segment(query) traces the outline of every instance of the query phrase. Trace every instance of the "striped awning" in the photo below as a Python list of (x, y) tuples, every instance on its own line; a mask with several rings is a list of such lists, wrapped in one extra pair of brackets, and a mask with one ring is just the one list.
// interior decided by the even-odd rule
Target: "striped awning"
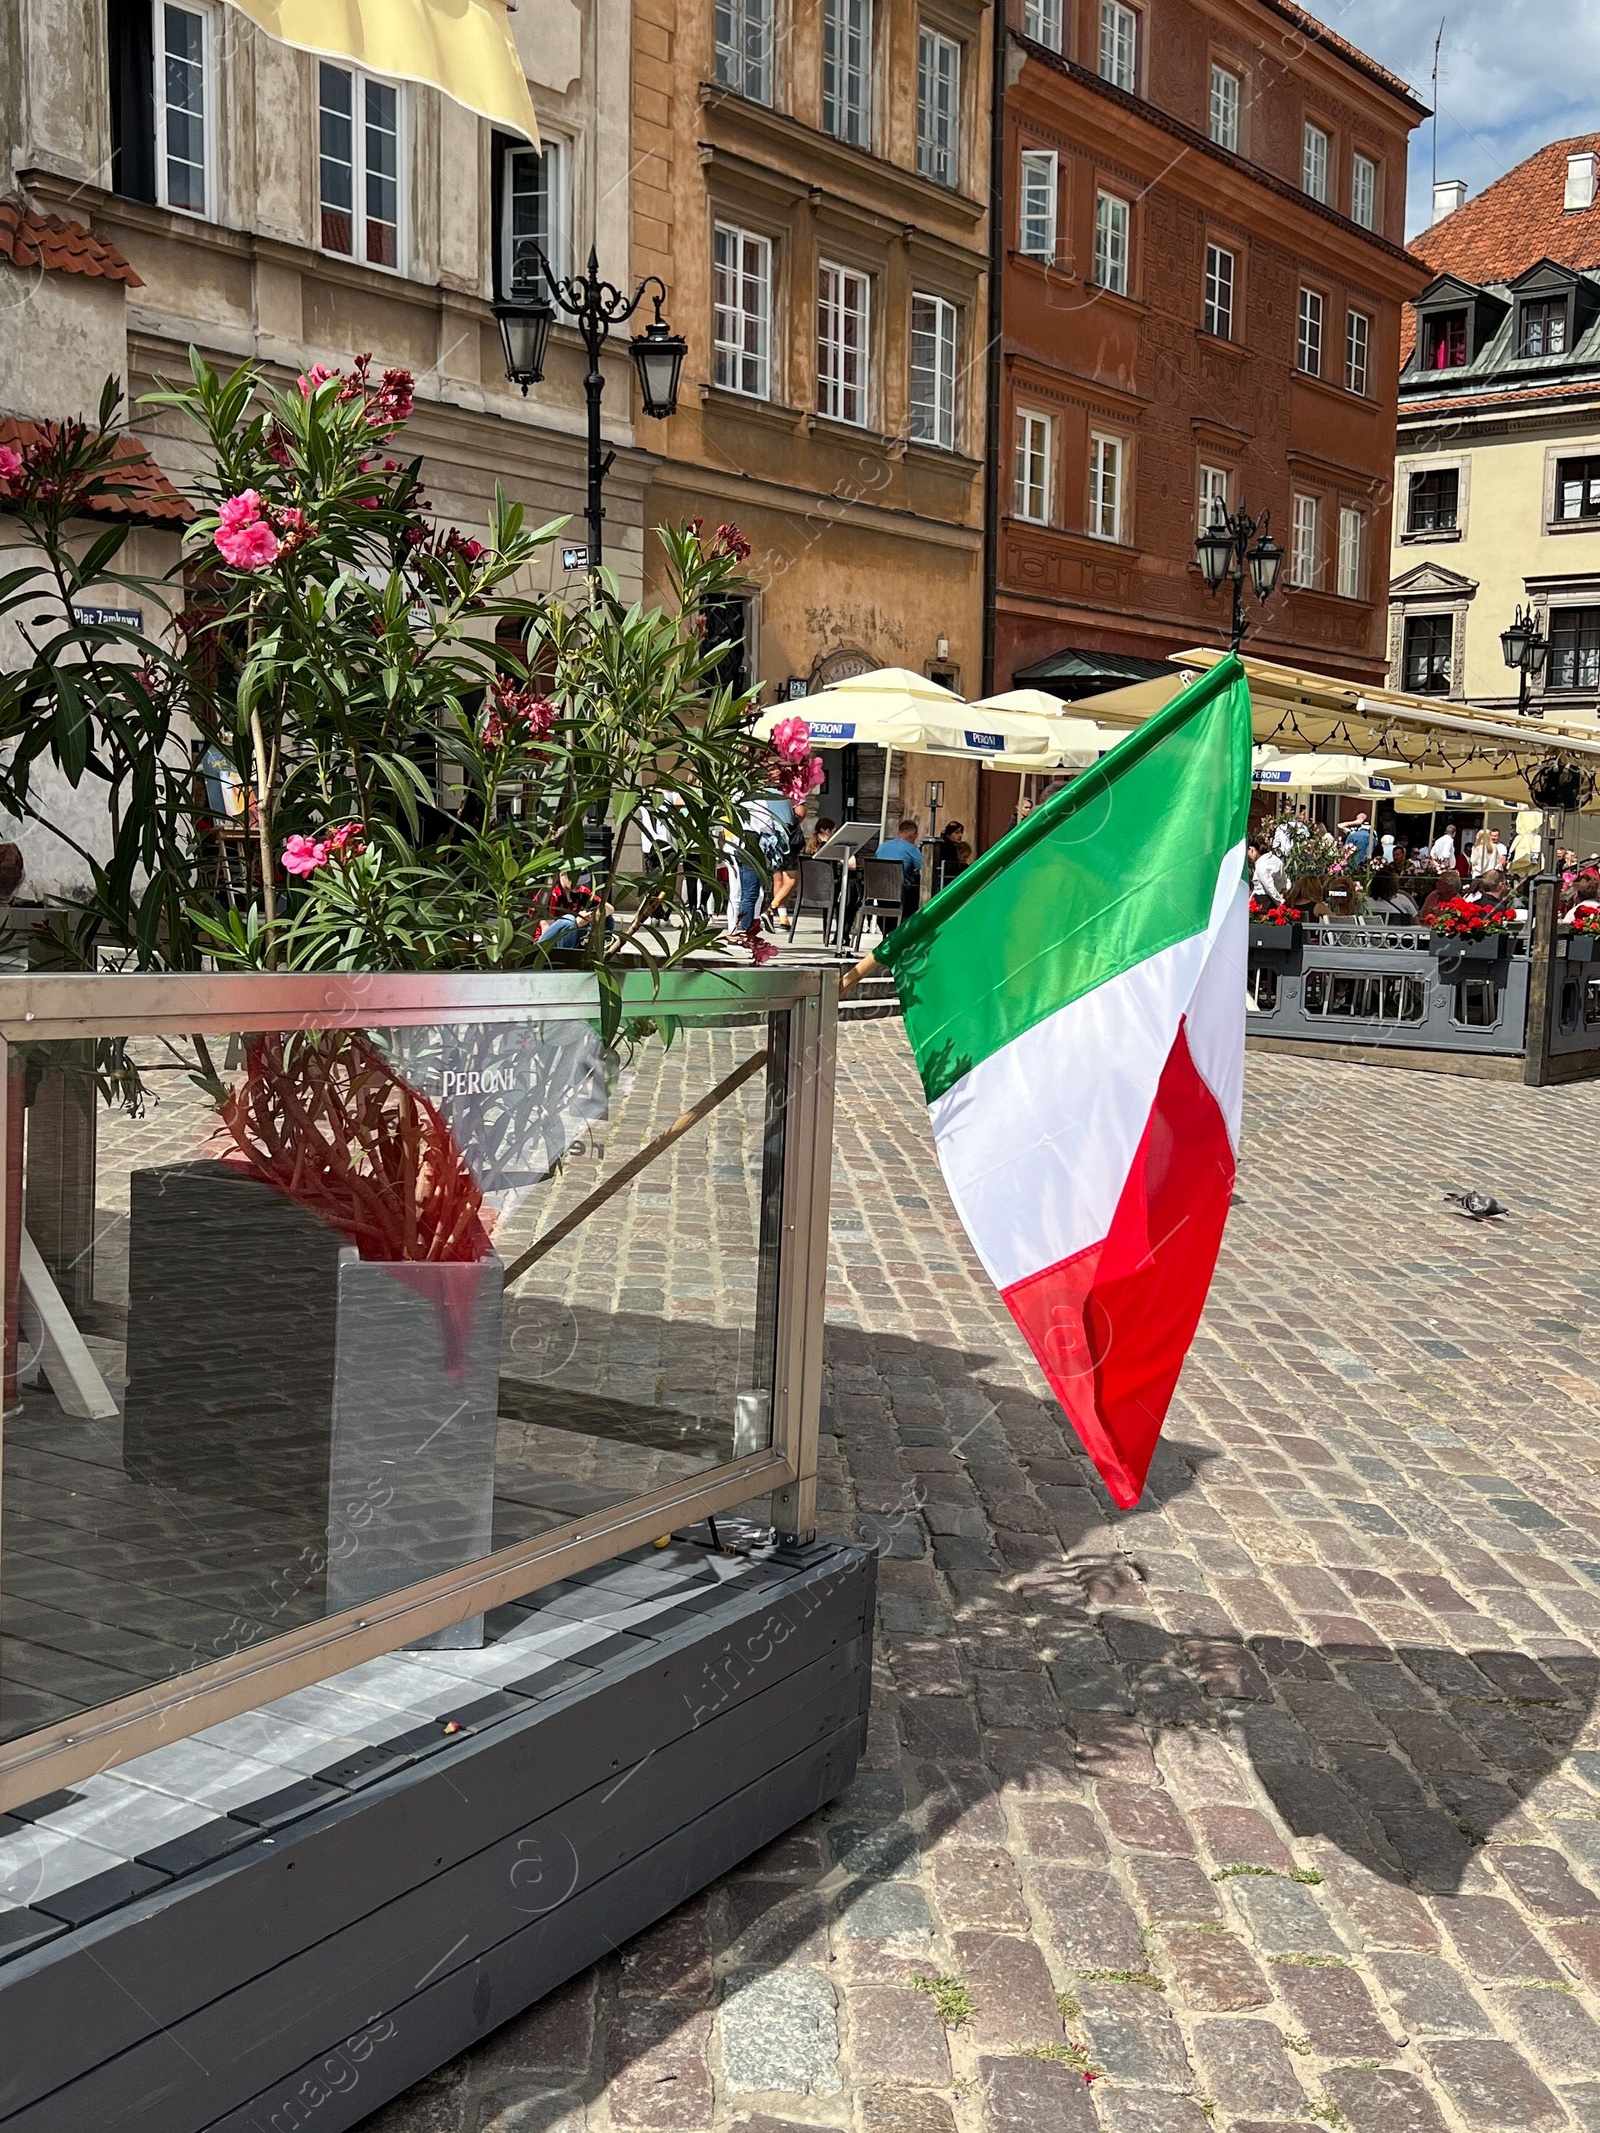
[(467, 108), (537, 145), (539, 136), (525, 74), (515, 45), (506, 0), (231, 0), (269, 35), (297, 48), (351, 62), (380, 75), (432, 85)]

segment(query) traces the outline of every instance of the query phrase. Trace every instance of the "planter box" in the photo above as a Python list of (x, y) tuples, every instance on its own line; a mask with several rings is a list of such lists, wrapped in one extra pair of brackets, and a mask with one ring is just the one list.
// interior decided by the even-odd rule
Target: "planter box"
[[(364, 1263), (338, 1232), (273, 1189), (216, 1161), (132, 1173), (130, 1194), (128, 1365), (122, 1460), (131, 1479), (252, 1514), (242, 1541), (275, 1572), (290, 1564), (309, 1603), (331, 1610), (355, 1605), (490, 1551), (503, 1270), (496, 1258), (460, 1267)], [(481, 1620), (440, 1634), (452, 1644), (481, 1642)]]
[(1499, 962), (1508, 950), (1510, 937), (1504, 933), (1483, 935), (1476, 938), (1444, 935), (1435, 933), (1430, 940), (1430, 952), (1443, 963), (1447, 962), (1481, 969)]
[(1572, 933), (1565, 940), (1565, 953), (1567, 961), (1588, 963), (1594, 961), (1597, 935)]
[(1251, 921), (1248, 928), (1248, 946), (1251, 953), (1290, 954), (1299, 944), (1301, 927), (1298, 921), (1282, 925)]

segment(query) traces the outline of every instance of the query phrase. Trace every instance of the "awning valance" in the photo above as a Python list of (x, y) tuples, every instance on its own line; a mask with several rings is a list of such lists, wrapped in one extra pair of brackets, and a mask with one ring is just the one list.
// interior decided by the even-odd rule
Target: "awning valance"
[(346, 60), (384, 76), (429, 84), (469, 109), (537, 145), (539, 137), (525, 74), (516, 47), (505, 0), (230, 0), (268, 34), (299, 49)]

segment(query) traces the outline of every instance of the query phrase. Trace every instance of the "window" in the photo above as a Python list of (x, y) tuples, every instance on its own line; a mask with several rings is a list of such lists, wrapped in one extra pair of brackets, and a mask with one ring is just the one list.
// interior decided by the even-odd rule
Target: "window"
[(1119, 542), (1122, 538), (1121, 517), (1124, 442), (1119, 437), (1091, 432), (1090, 462), (1089, 533), (1096, 537)]
[(772, 103), (773, 95), (772, 58), (773, 36), (772, 0), (716, 0), (714, 19), (716, 80), (763, 105)]
[(847, 423), (863, 425), (869, 417), (869, 383), (870, 278), (863, 272), (824, 262), (818, 266), (818, 344), (817, 405), (819, 413)]
[(911, 301), (910, 430), (911, 438), (951, 451), (955, 446), (955, 422), (957, 311), (954, 304), (938, 296), (914, 294)]
[(1356, 151), (1352, 156), (1351, 171), (1351, 219), (1360, 226), (1370, 230), (1376, 228), (1377, 196), (1377, 165), (1371, 157)]
[(400, 92), (396, 86), (323, 62), (319, 66), (319, 169), (320, 243), (325, 250), (387, 268), (398, 268), (400, 257)]
[(162, 3), (156, 10), (155, 113), (157, 195), (161, 205), (200, 215), (208, 213), (210, 149), (211, 17), (208, 10)]
[(1094, 281), (1099, 288), (1122, 295), (1127, 295), (1128, 282), (1130, 206), (1127, 202), (1109, 193), (1099, 192), (1096, 200)]
[(1600, 518), (1600, 458), (1575, 458), (1558, 462), (1556, 470), (1555, 501), (1555, 516), (1558, 522)]
[(870, 145), (872, 86), (872, 0), (824, 0), (823, 31), (823, 124), (825, 132), (851, 144), (864, 147)]
[(1568, 308), (1566, 298), (1527, 300), (1521, 305), (1519, 316), (1518, 351), (1521, 357), (1536, 357), (1558, 355), (1566, 352)]
[(1099, 38), (1099, 72), (1102, 78), (1127, 91), (1134, 92), (1137, 87), (1137, 40), (1138, 18), (1134, 10), (1118, 0), (1101, 0)]
[(1324, 303), (1321, 294), (1303, 286), (1299, 295), (1296, 360), (1298, 370), (1315, 378), (1321, 376)]
[(1407, 529), (1410, 533), (1433, 533), (1456, 530), (1458, 525), (1460, 470), (1454, 467), (1413, 472), (1409, 477)]
[(1326, 203), (1328, 196), (1330, 140), (1326, 131), (1308, 120), (1304, 126), (1302, 176), (1303, 189), (1311, 199)]
[(1403, 654), (1403, 687), (1410, 692), (1448, 694), (1451, 687), (1453, 641), (1453, 618), (1448, 615), (1423, 616), (1411, 615), (1405, 619)]
[[(541, 286), (543, 278), (528, 240), (533, 240), (558, 274), (567, 271), (566, 144), (547, 136), (538, 152), (522, 146), (508, 146), (504, 152), (500, 242), (500, 278), (497, 294)], [(519, 255), (523, 272), (518, 276)]]
[(1241, 85), (1239, 77), (1226, 68), (1213, 63), (1210, 76), (1209, 131), (1212, 142), (1231, 152), (1238, 152)]
[(1337, 569), (1337, 591), (1343, 597), (1357, 600), (1363, 596), (1365, 525), (1363, 512), (1358, 507), (1342, 506), (1339, 515), (1339, 539)]
[(1434, 314), (1424, 318), (1422, 326), (1422, 368), (1431, 370), (1465, 366), (1467, 359), (1467, 313), (1463, 310), (1444, 314)]
[(1016, 419), (1014, 494), (1014, 513), (1018, 518), (1041, 524), (1049, 524), (1051, 483), (1051, 420), (1044, 415), (1019, 410)]
[(1199, 470), (1198, 515), (1198, 532), (1205, 532), (1211, 525), (1224, 521), (1228, 515), (1228, 499), (1229, 477), (1228, 470), (1214, 466), (1202, 465)]
[(704, 641), (725, 648), (710, 670), (710, 685), (742, 694), (750, 688), (755, 677), (755, 603), (749, 596), (733, 595), (708, 600), (702, 605)]
[(1235, 257), (1228, 249), (1208, 244), (1206, 252), (1203, 325), (1206, 332), (1223, 339), (1231, 339), (1233, 324)]
[(1290, 575), (1292, 583), (1302, 588), (1315, 589), (1320, 580), (1319, 502), (1313, 497), (1297, 493), (1292, 500)]
[(714, 229), (714, 377), (716, 385), (761, 399), (771, 398), (772, 250), (770, 239), (720, 222)]
[(918, 64), (917, 165), (920, 173), (946, 186), (956, 186), (959, 176), (959, 114), (961, 50), (955, 41), (925, 27), (919, 30)]
[(1552, 609), (1549, 620), (1549, 688), (1559, 690), (1600, 690), (1600, 607)]
[(1348, 391), (1365, 396), (1368, 386), (1370, 339), (1370, 321), (1367, 315), (1351, 309), (1347, 314), (1345, 358), (1345, 386)]
[(1054, 151), (1024, 150), (1021, 155), (1019, 250), (1030, 256), (1053, 260), (1056, 252), (1057, 216), (1057, 157)]
[(1024, 0), (1024, 34), (1058, 52), (1062, 50), (1062, 11), (1061, 0)]

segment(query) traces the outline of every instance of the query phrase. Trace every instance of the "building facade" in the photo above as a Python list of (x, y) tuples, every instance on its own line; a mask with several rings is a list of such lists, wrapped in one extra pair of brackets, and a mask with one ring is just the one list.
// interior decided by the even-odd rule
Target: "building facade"
[[(983, 0), (822, 0), (810, 9), (779, 0), (634, 0), (632, 211), (634, 263), (669, 283), (675, 323), (691, 343), (677, 416), (654, 433), (646, 522), (735, 522), (751, 544), (752, 593), (726, 619), (744, 678), (772, 702), (881, 665), (913, 668), (975, 695), (982, 668), (982, 587), (991, 35)], [(823, 808), (878, 812), (877, 757), (836, 763)], [(952, 763), (933, 769), (959, 814), (972, 766)], [(914, 764), (893, 801), (925, 812), (924, 775)]]
[(1089, 693), (1191, 644), (1226, 642), (1227, 610), (1206, 592), (1195, 558), (1195, 535), (1212, 511), (1266, 510), (1285, 556), (1278, 592), (1265, 614), (1251, 607), (1253, 650), (1374, 683), (1385, 674), (1391, 461), (1403, 306), (1425, 277), (1403, 246), (1407, 136), (1424, 112), (1403, 84), (1284, 0), (1011, 0), (1004, 145), (1003, 303), (992, 631), (996, 687), (1035, 682), (1065, 695)]
[(1500, 637), (1520, 609), (1531, 612), (1548, 649), (1527, 683), (1526, 709), (1591, 722), (1600, 714), (1600, 144), (1600, 135), (1551, 143), (1469, 202), (1455, 183), (1439, 186), (1435, 222), (1412, 245), (1435, 275), (1409, 312), (1399, 402), (1388, 650), (1391, 684), (1515, 715), (1525, 704), (1521, 675), (1506, 666)]

